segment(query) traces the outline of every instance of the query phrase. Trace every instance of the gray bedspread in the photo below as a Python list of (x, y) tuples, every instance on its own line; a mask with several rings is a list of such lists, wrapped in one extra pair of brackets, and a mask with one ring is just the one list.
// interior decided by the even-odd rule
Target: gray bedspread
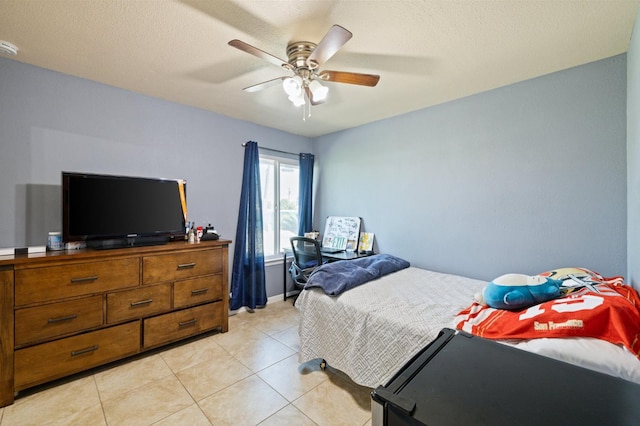
[(325, 359), (328, 365), (345, 373), (356, 383), (373, 388), (386, 383), (413, 356), (435, 338), (443, 327), (452, 328), (454, 316), (471, 303), (475, 294), (487, 284), (483, 281), (409, 267), (352, 289), (337, 296), (327, 296), (319, 287), (302, 291), (295, 304), (300, 314), (299, 334), (300, 338), (299, 362), (305, 362), (316, 359)]

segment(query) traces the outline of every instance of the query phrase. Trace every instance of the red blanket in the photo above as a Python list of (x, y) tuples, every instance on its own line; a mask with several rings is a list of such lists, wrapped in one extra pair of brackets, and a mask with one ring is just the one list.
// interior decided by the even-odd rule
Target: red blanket
[(542, 303), (520, 311), (511, 311), (495, 309), (475, 303), (457, 315), (455, 320), (456, 328), (478, 336), (491, 339), (529, 339), (547, 337), (589, 337), (601, 339), (619, 345), (623, 345), (640, 359), (640, 296), (631, 286), (617, 284), (604, 283), (594, 285), (598, 292), (593, 291), (586, 287), (577, 290), (561, 298)]

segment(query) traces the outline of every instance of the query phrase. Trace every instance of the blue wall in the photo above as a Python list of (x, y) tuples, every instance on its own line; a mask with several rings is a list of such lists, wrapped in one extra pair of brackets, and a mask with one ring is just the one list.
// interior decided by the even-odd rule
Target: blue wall
[[(257, 141), (259, 146), (294, 152), (310, 152), (312, 144), (309, 139), (197, 109), (161, 100), (5, 59), (0, 57), (0, 247), (45, 245), (48, 232), (61, 230), (61, 170), (186, 179), (189, 214), (189, 218), (200, 224), (212, 223), (225, 237), (234, 240), (240, 195), (244, 150), (241, 144), (249, 140)], [(282, 266), (267, 272), (274, 276), (267, 285), (269, 295), (282, 293)]]
[(627, 156), (628, 178), (627, 186), (628, 196), (628, 227), (627, 231), (628, 239), (628, 279), (636, 288), (640, 289), (640, 41), (639, 26), (640, 12), (639, 12), (627, 55)]
[[(592, 268), (606, 275), (627, 273), (626, 113), (638, 118), (638, 81), (630, 76), (639, 74), (637, 35), (629, 54), (629, 89), (626, 82), (626, 54), (312, 140), (283, 132), (0, 58), (0, 243), (0, 247), (44, 243), (48, 231), (60, 229), (60, 170), (73, 170), (147, 176), (187, 178), (190, 218), (199, 222), (211, 222), (229, 239), (235, 236), (243, 151), (240, 143), (256, 139), (261, 146), (295, 152), (316, 153), (315, 227), (322, 230), (326, 215), (357, 215), (363, 217), (365, 230), (376, 233), (377, 250), (405, 257), (417, 266), (486, 279), (508, 272), (536, 273), (554, 267), (577, 265)], [(640, 186), (633, 177), (640, 161), (631, 151), (639, 137), (629, 119), (629, 186)], [(268, 267), (268, 296), (282, 293), (282, 265)], [(640, 210), (629, 191), (629, 247), (640, 245), (633, 230)], [(630, 248), (629, 272), (632, 276), (638, 263)]]
[(375, 233), (377, 250), (406, 258), (416, 266), (488, 280), (509, 272), (533, 274), (559, 267), (578, 266), (590, 268), (606, 275), (626, 274), (626, 55), (610, 58), (360, 127), (320, 137), (314, 142), (314, 152), (318, 160), (315, 225), (320, 231), (327, 215), (361, 216), (367, 231)]

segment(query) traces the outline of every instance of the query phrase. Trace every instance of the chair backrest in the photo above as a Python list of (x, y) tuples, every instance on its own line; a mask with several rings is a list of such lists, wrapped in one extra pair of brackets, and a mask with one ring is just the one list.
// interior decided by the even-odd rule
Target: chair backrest
[(294, 257), (294, 262), (302, 269), (314, 268), (322, 264), (322, 256), (319, 242), (315, 239), (297, 236), (295, 236), (290, 238), (292, 248)]

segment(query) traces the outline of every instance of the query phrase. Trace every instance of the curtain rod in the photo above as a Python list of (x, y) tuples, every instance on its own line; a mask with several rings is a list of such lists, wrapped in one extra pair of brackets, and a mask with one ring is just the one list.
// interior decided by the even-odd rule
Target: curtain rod
[[(278, 153), (292, 155), (297, 156), (300, 154), (280, 150), (262, 147), (258, 146), (259, 149)], [(242, 147), (246, 147), (247, 143), (242, 143)]]

